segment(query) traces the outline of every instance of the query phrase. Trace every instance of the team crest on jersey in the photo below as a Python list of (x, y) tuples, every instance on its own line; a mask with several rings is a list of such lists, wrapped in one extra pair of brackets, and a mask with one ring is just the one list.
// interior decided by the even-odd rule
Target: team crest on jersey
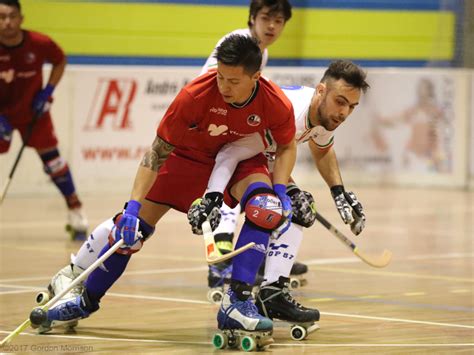
[(28, 52), (27, 54), (26, 52), (25, 58), (25, 62), (28, 64), (32, 64), (36, 59), (36, 55), (32, 52)]
[(248, 125), (252, 126), (256, 126), (260, 125), (261, 121), (261, 118), (257, 115), (255, 114), (251, 114), (247, 119), (247, 121)]

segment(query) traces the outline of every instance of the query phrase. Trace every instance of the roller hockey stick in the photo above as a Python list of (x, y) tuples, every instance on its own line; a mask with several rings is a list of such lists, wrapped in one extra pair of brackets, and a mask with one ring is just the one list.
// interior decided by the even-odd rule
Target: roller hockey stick
[[(42, 311), (46, 313), (50, 307), (63, 297), (66, 293), (70, 292), (73, 288), (81, 282), (92, 272), (98, 267), (124, 243), (123, 238), (117, 242), (105, 253), (91, 265), (85, 270), (66, 288), (62, 291), (56, 295), (49, 301), (44, 305), (39, 307)], [(0, 348), (8, 344), (15, 337), (28, 328), (31, 323), (29, 318), (20, 325), (6, 337), (0, 342)]]
[(351, 249), (355, 255), (359, 257), (362, 261), (369, 265), (373, 267), (382, 268), (386, 266), (390, 263), (392, 256), (392, 252), (385, 249), (381, 255), (367, 255), (361, 252), (355, 244), (322, 216), (316, 211), (316, 219), (334, 235)]
[(0, 205), (2, 204), (8, 190), (10, 184), (24, 150), (30, 138), (33, 131), (33, 128), (36, 123), (36, 122), (41, 114), (35, 114), (33, 117), (31, 122), (29, 126), (23, 142), (21, 147), (10, 172), (4, 185), (2, 191), (0, 195)]
[(247, 250), (256, 244), (253, 242), (249, 243), (229, 253), (225, 254), (221, 254), (218, 249), (215, 243), (214, 236), (209, 221), (205, 221), (202, 225), (202, 228), (204, 237), (206, 257), (207, 264), (214, 264), (222, 262), (227, 260)]

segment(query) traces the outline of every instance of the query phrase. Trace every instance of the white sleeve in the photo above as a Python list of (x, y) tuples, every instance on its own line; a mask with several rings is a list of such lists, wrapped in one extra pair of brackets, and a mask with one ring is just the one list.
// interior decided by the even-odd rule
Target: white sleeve
[(221, 148), (215, 159), (215, 164), (209, 180), (206, 192), (219, 192), (223, 193), (233, 174), (239, 162), (250, 158), (264, 151), (265, 147), (262, 137), (257, 132), (251, 135), (227, 144)]
[(201, 75), (208, 72), (211, 69), (216, 69), (217, 67), (217, 58), (215, 58), (216, 50), (216, 49), (218, 45), (216, 45), (216, 47), (212, 52), (208, 58), (206, 62), (202, 68), (200, 74), (198, 75)]

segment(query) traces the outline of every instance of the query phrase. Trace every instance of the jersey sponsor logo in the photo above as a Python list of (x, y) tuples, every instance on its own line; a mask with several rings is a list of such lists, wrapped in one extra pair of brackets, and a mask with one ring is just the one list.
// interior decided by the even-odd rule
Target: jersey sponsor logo
[(222, 134), (223, 135), (227, 135), (228, 127), (229, 126), (223, 125), (218, 126), (214, 124), (210, 124), (208, 128), (208, 131), (211, 136), (218, 136)]
[(11, 57), (10, 59), (10, 55), (1, 55), (0, 58), (0, 62), (5, 62), (10, 61)]
[(251, 114), (247, 119), (247, 124), (251, 126), (257, 126), (261, 124), (261, 118), (257, 115), (255, 114)]
[(130, 117), (130, 111), (136, 95), (137, 87), (137, 83), (134, 79), (122, 78), (118, 79), (114, 78), (99, 79), (91, 109), (90, 109), (86, 124), (85, 129), (90, 130), (99, 130), (103, 129), (107, 126), (115, 130), (124, 130), (131, 129), (132, 125)]
[(12, 82), (14, 78), (14, 69), (8, 69), (10, 70), (0, 72), (0, 80), (3, 80), (8, 84)]
[(17, 72), (17, 77), (20, 78), (29, 78), (35, 76), (37, 73), (37, 71), (29, 71), (25, 72)]
[(212, 107), (210, 110), (211, 113), (214, 113), (220, 115), (226, 116), (227, 114), (227, 110), (223, 108), (218, 108)]

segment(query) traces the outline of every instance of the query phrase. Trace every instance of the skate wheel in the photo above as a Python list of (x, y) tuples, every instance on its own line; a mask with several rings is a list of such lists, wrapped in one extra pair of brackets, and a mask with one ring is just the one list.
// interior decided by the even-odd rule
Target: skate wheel
[(305, 338), (307, 334), (307, 330), (303, 327), (298, 325), (296, 325), (291, 328), (291, 336), (293, 340), (295, 340), (299, 341), (305, 339)]
[(244, 336), (241, 340), (241, 345), (240, 343), (242, 350), (244, 350), (246, 352), (254, 351), (256, 348), (256, 343), (254, 339), (250, 336)]
[(291, 289), (296, 289), (300, 287), (301, 285), (301, 283), (299, 279), (294, 278), (290, 280), (290, 285)]
[(41, 292), (39, 293), (38, 293), (35, 300), (37, 304), (41, 306), (45, 304), (50, 300), (50, 296), (49, 292)]
[(208, 296), (207, 294), (208, 299), (211, 303), (218, 304), (220, 304), (222, 300), (223, 296), (223, 294), (222, 290), (220, 290), (212, 289), (208, 291)]
[(220, 333), (215, 333), (213, 337), (212, 342), (215, 348), (218, 349), (224, 349), (226, 346), (228, 342), (228, 339), (226, 334)]

